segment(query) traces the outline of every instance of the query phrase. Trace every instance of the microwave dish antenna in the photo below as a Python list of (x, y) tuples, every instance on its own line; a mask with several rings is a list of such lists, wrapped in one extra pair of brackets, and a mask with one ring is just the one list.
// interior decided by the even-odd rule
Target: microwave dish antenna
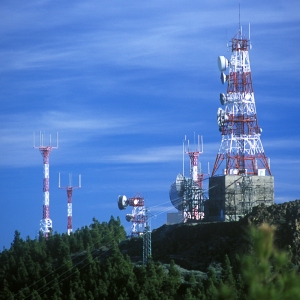
[(193, 150), (191, 149), (189, 141), (185, 137), (184, 142), (184, 148), (183, 152), (189, 156), (190, 160), (190, 177), (186, 177), (182, 174), (178, 174), (175, 181), (171, 185), (169, 193), (170, 200), (172, 204), (178, 211), (182, 211), (183, 222), (196, 222), (202, 220), (204, 217), (204, 191), (202, 187), (204, 176), (203, 172), (198, 167), (198, 161), (199, 155), (203, 153), (203, 143), (202, 136), (198, 136), (198, 140), (196, 144), (196, 138), (194, 135), (195, 145)]
[(146, 210), (144, 204), (144, 197), (142, 197), (139, 193), (134, 196), (135, 197), (128, 198), (124, 195), (120, 195), (119, 194), (117, 203), (120, 210), (124, 210), (127, 206), (131, 206), (132, 210), (131, 214), (126, 214), (125, 218), (126, 220), (127, 221), (132, 223), (131, 230), (131, 237), (136, 237), (142, 235), (146, 226)]
[(223, 56), (219, 56), (218, 59), (218, 67), (220, 71), (221, 72), (225, 71), (229, 65), (229, 61)]
[(126, 196), (124, 195), (119, 195), (118, 198), (118, 208), (121, 210), (127, 209), (126, 208), (128, 205), (129, 204)]
[(171, 185), (169, 194), (172, 205), (179, 211), (183, 211), (183, 204), (184, 188), (184, 184), (185, 178), (182, 174), (178, 174), (174, 183)]

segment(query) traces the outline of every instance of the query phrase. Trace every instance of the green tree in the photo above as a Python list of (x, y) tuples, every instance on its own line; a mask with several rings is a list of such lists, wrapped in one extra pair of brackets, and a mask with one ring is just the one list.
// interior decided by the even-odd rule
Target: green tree
[(177, 291), (181, 284), (181, 277), (180, 273), (177, 268), (173, 260), (171, 260), (169, 268), (169, 272), (168, 276), (164, 276), (164, 279), (162, 289), (164, 291), (164, 295), (169, 298), (174, 298), (177, 292)]
[(243, 262), (243, 277), (246, 287), (247, 299), (282, 299), (300, 299), (300, 294), (299, 277), (290, 263), (287, 253), (276, 249), (273, 244), (275, 228), (263, 223), (258, 229), (252, 227), (250, 232), (253, 243), (253, 254), (244, 257)]
[(250, 232), (250, 236), (252, 240), (252, 245), (253, 249), (252, 253), (243, 257), (241, 265), (241, 272), (242, 276), (236, 281), (239, 286), (237, 289), (237, 295), (231, 292), (231, 286), (230, 282), (225, 283), (218, 292), (217, 297), (219, 299), (240, 299), (255, 300), (259, 299), (280, 300), (289, 300), (300, 299), (300, 288), (299, 283), (300, 277), (291, 264), (287, 253), (276, 249), (273, 244), (275, 228), (263, 223), (259, 228), (251, 227)]
[(219, 286), (219, 283), (217, 279), (215, 269), (212, 267), (210, 267), (208, 271), (208, 278), (206, 288), (206, 296), (207, 300), (215, 300), (218, 293), (217, 287)]
[(225, 299), (223, 300), (230, 299), (237, 299), (236, 282), (232, 272), (232, 269), (228, 255), (226, 253), (225, 258), (224, 265), (222, 271), (222, 276), (221, 293), (218, 293), (218, 299)]

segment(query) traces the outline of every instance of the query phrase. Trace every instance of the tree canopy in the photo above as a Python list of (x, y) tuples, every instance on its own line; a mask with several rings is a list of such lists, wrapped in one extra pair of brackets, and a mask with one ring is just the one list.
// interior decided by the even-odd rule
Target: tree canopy
[(148, 265), (133, 264), (128, 256), (121, 253), (118, 246), (119, 242), (126, 238), (125, 231), (118, 219), (111, 217), (110, 221), (101, 223), (94, 218), (92, 225), (83, 227), (68, 235), (55, 233), (46, 239), (41, 234), (38, 239), (29, 239), (23, 240), (19, 232), (15, 230), (15, 235), (10, 249), (3, 250), (0, 254), (0, 299), (148, 299), (198, 299), (202, 300), (217, 299), (300, 299), (299, 275), (295, 266), (290, 263), (289, 253), (276, 250), (273, 245), (274, 235), (274, 228), (264, 224), (257, 228), (252, 228), (249, 234), (252, 241), (252, 252), (234, 261), (234, 268), (225, 252), (221, 269), (216, 269), (212, 264), (204, 277), (198, 277), (194, 272), (182, 273), (177, 265), (172, 260), (167, 266), (149, 259)]

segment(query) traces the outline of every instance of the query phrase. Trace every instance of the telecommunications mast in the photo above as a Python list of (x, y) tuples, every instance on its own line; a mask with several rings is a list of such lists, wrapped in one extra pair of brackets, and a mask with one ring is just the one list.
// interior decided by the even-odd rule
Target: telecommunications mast
[(43, 184), (43, 211), (42, 218), (40, 222), (40, 230), (45, 238), (47, 238), (52, 229), (52, 221), (50, 218), (50, 210), (49, 181), (49, 156), (52, 149), (57, 149), (58, 147), (58, 134), (57, 132), (56, 139), (56, 146), (52, 146), (51, 143), (51, 134), (49, 138), (49, 143), (48, 145), (44, 145), (44, 136), (40, 131), (40, 145), (38, 146), (35, 145), (35, 132), (34, 135), (34, 143), (33, 148), (38, 149), (39, 149), (42, 155), (43, 159), (43, 171), (44, 175)]
[(204, 176), (204, 174), (200, 173), (202, 172), (198, 173), (198, 159), (199, 155), (203, 153), (203, 140), (201, 135), (201, 138), (198, 134), (198, 141), (197, 146), (196, 146), (194, 151), (191, 151), (190, 148), (190, 144), (188, 139), (187, 144), (187, 148), (185, 148), (185, 153), (189, 155), (190, 161), (190, 175), (194, 182), (196, 182), (202, 189), (202, 183)]
[[(229, 61), (223, 56), (218, 56), (218, 66), (221, 73), (221, 80), (222, 84), (228, 83), (226, 93), (220, 93), (220, 101), (223, 108), (219, 108), (217, 112), (217, 120), (222, 139), (209, 182), (209, 199), (206, 203), (205, 207), (205, 211), (208, 221), (235, 221), (251, 211), (253, 207), (260, 204), (271, 205), (274, 203), (274, 178), (271, 173), (269, 161), (265, 154), (262, 143), (260, 138), (262, 130), (258, 124), (250, 64), (250, 60), (248, 52), (251, 48), (250, 37), (249, 39), (244, 36), (240, 27), (239, 31), (231, 40), (229, 46), (231, 50), (231, 56)], [(228, 69), (228, 74), (225, 74), (226, 69)], [(250, 24), (249, 26), (249, 38), (250, 36)]]
[(120, 195), (118, 198), (118, 206), (120, 210), (124, 210), (128, 205), (133, 207), (132, 208), (132, 213), (126, 215), (126, 219), (127, 221), (132, 223), (131, 232), (131, 237), (136, 237), (142, 235), (146, 226), (146, 210), (144, 204), (144, 198), (138, 193), (137, 192), (136, 196), (128, 199), (125, 195)]
[(66, 189), (67, 193), (67, 197), (68, 201), (67, 206), (67, 214), (68, 218), (67, 229), (68, 236), (72, 231), (72, 194), (74, 189), (80, 189), (81, 187), (81, 175), (79, 175), (78, 182), (79, 182), (78, 186), (72, 186), (72, 176), (73, 175), (69, 174), (69, 183), (67, 186), (63, 186), (63, 188), (60, 184), (60, 172), (59, 175), (59, 186), (57, 186), (61, 189)]
[[(223, 174), (230, 174), (241, 175), (243, 174), (256, 175), (260, 172), (266, 172), (271, 175), (269, 163), (264, 151), (260, 137), (262, 130), (258, 124), (250, 65), (250, 60), (248, 51), (251, 46), (250, 41), (242, 33), (241, 28), (233, 39), (232, 37), (230, 48), (232, 52), (231, 57), (229, 62), (224, 56), (218, 56), (218, 66), (221, 73), (221, 83), (228, 82), (226, 94), (220, 93), (220, 101), (224, 108), (219, 108), (217, 114), (218, 126), (222, 136), (221, 144), (213, 168), (212, 175), (213, 177), (224, 161), (225, 163)], [(227, 76), (224, 73), (228, 67), (229, 71)]]
[(181, 174), (178, 174), (175, 181), (171, 186), (169, 194), (171, 201), (173, 205), (178, 211), (182, 211), (183, 222), (194, 222), (201, 221), (204, 217), (204, 198), (203, 183), (204, 175), (200, 169), (199, 173), (198, 166), (198, 161), (199, 155), (203, 153), (203, 144), (202, 137), (198, 136), (198, 142), (194, 150), (191, 150), (189, 141), (184, 140), (183, 152), (189, 155), (190, 161), (190, 179)]
[(127, 199), (126, 195), (118, 195), (118, 206), (120, 210), (124, 210), (128, 205), (133, 207), (132, 209), (132, 213), (126, 215), (126, 219), (128, 222), (132, 222), (131, 233), (131, 237), (138, 237), (142, 236), (143, 240), (143, 265), (149, 264), (148, 263), (151, 258), (152, 249), (151, 244), (151, 221), (150, 210), (144, 206), (144, 198), (138, 193), (134, 197)]

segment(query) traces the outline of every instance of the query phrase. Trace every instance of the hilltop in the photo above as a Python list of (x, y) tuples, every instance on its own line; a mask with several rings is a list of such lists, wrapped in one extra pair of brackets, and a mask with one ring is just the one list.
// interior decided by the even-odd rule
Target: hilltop
[[(154, 261), (159, 261), (163, 263), (168, 263), (173, 259), (177, 265), (190, 270), (197, 270), (205, 272), (210, 265), (215, 265), (224, 261), (225, 253), (233, 262), (237, 254), (240, 255), (247, 253), (250, 249), (250, 241), (248, 235), (250, 225), (260, 226), (263, 222), (276, 227), (275, 234), (275, 246), (281, 249), (289, 251), (292, 255), (292, 262), (298, 265), (300, 262), (300, 200), (279, 204), (275, 204), (270, 206), (260, 205), (253, 208), (252, 212), (237, 222), (209, 223), (197, 223), (166, 225), (152, 231), (152, 255)], [(120, 244), (121, 252), (130, 256), (132, 261), (136, 262), (142, 260), (142, 239), (132, 239)]]
[[(251, 213), (237, 222), (165, 225), (152, 232), (152, 258), (147, 265), (142, 265), (142, 238), (125, 239), (126, 235), (119, 218), (100, 223), (94, 218), (92, 225), (83, 227), (70, 235), (54, 233), (46, 239), (42, 235), (37, 239), (22, 239), (19, 232), (15, 231), (15, 236), (10, 248), (0, 252), (0, 299), (87, 299), (144, 299), (176, 299), (205, 300), (212, 299), (300, 299), (299, 276), (299, 243), (300, 200), (269, 206), (256, 206)], [(268, 223), (277, 229), (266, 225), (259, 226), (264, 223)]]

